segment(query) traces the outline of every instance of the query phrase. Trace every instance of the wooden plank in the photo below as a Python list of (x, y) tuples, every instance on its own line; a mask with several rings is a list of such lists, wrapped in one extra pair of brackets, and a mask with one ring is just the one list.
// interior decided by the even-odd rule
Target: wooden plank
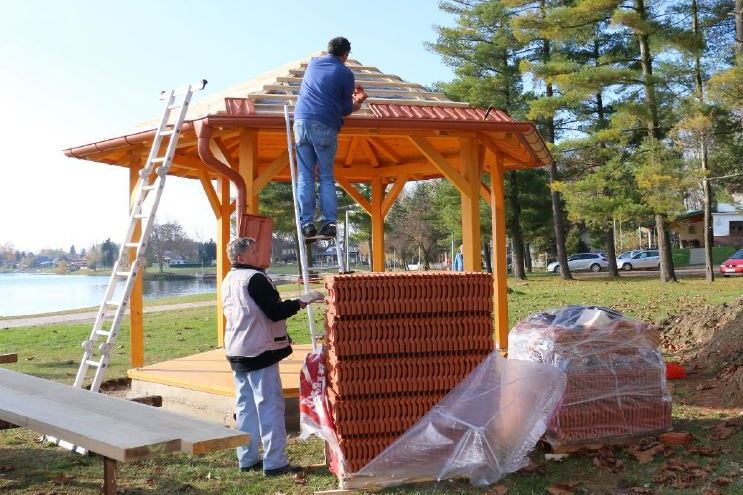
[(359, 142), (361, 138), (352, 135), (350, 141), (346, 155), (343, 164), (347, 167), (353, 164), (355, 158), (356, 152)]
[(7, 353), (5, 354), (0, 354), (0, 364), (5, 364), (16, 363), (17, 361), (17, 353)]
[(383, 217), (387, 217), (386, 216), (397, 198), (397, 197), (404, 187), (408, 180), (408, 175), (402, 175), (396, 179), (394, 183), (392, 188), (386, 194), (382, 206), (382, 213)]
[(519, 164), (527, 165), (529, 163), (524, 158), (518, 155), (511, 147), (499, 140), (492, 139), (491, 137), (484, 133), (478, 133), (478, 138), (483, 145), (494, 155), (501, 153), (510, 158)]
[[(146, 263), (140, 263), (131, 292), (129, 300), (130, 317), (130, 363), (132, 367), (142, 366), (144, 362), (144, 341), (143, 318), (143, 278)], [(133, 209), (135, 192), (140, 179), (139, 172), (144, 167), (144, 160), (142, 156), (143, 149), (140, 145), (131, 149), (128, 154), (129, 164), (129, 187), (130, 195), (129, 210)], [(142, 222), (140, 218), (136, 223), (132, 236), (132, 242), (137, 242), (141, 239), (142, 231)], [(129, 248), (128, 253), (128, 259), (130, 264), (136, 260), (137, 254), (135, 248)]]
[(505, 208), (505, 183), (503, 161), (503, 153), (496, 153), (496, 162), (491, 168), (491, 214), (493, 249), (494, 302), (493, 307), (495, 322), (496, 348), (500, 350), (506, 350), (508, 346), (508, 335), (509, 329), (508, 324), (507, 271), (506, 219)]
[(215, 218), (218, 218), (221, 214), (221, 204), (216, 192), (212, 184), (210, 177), (204, 172), (202, 172), (199, 177), (201, 183), (206, 195), (210, 205), (215, 215)]
[[(374, 87), (387, 87), (414, 88), (425, 89), (421, 84), (402, 81), (376, 81), (367, 81), (363, 86)], [(302, 77), (281, 76), (276, 78), (276, 82), (293, 83), (301, 83)]]
[(479, 165), (479, 161), (477, 157), (477, 149), (475, 141), (471, 139), (461, 141), (461, 152), (463, 177), (467, 185), (467, 190), (461, 191), (461, 211), (462, 237), (464, 264), (464, 270), (471, 272), (481, 272), (481, 238), (479, 201), (480, 197), (480, 190), (479, 186), (481, 183)]
[(380, 165), (379, 160), (376, 154), (371, 146), (368, 141), (369, 140), (360, 137), (358, 138), (361, 142), (361, 145), (365, 153), (368, 157), (373, 168), (374, 167), (379, 167)]
[(431, 143), (426, 138), (418, 137), (409, 137), (410, 140), (429, 161), (434, 164), (445, 177), (463, 194), (468, 194), (469, 185), (467, 180), (460, 174), (458, 170), (449, 163), (439, 151), (435, 149)]
[(249, 440), (247, 434), (208, 422), (103, 394), (95, 393), (7, 370), (0, 370), (0, 417), (15, 424), (68, 441), (109, 458), (124, 462), (148, 457), (156, 454), (180, 451), (192, 454), (200, 454), (215, 450), (243, 445)]
[(255, 180), (255, 190), (259, 192), (280, 172), (285, 168), (288, 167), (288, 161), (289, 159), (288, 150), (286, 150), (278, 157), (271, 162), (258, 176)]
[(385, 142), (376, 138), (370, 138), (367, 138), (367, 141), (378, 149), (384, 154), (392, 161), (396, 164), (400, 164), (402, 160), (398, 153), (393, 149)]
[(371, 214), (372, 209), (370, 201), (363, 196), (352, 184), (344, 178), (339, 176), (334, 177), (338, 183), (367, 213)]

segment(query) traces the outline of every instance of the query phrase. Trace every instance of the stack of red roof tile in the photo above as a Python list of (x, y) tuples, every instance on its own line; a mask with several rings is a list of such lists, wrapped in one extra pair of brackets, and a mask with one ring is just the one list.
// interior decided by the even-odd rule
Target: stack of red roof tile
[(326, 315), (326, 343), (327, 395), (348, 474), (356, 472), (406, 431), (478, 365), (492, 350), (492, 278), (487, 273), (379, 273), (360, 275), (338, 275), (327, 278), (328, 304)]
[(531, 315), (515, 327), (509, 335), (509, 359), (525, 359), (553, 365), (564, 371), (567, 377), (567, 386), (562, 404), (548, 426), (545, 439), (554, 447), (570, 446), (652, 435), (671, 428), (671, 398), (667, 390), (664, 363), (658, 345), (659, 338), (657, 329), (643, 322), (629, 318), (606, 308), (569, 306), (564, 308)]

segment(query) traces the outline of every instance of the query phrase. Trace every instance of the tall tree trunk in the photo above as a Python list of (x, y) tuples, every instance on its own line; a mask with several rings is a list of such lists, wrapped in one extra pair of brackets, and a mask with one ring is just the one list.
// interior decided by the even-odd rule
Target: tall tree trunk
[(531, 254), (530, 249), (530, 245), (529, 241), (524, 243), (525, 266), (527, 273), (532, 273), (533, 271), (533, 266)]
[(735, 45), (736, 53), (739, 57), (743, 57), (743, 0), (736, 0), (735, 5), (735, 14), (736, 37), (736, 41)]
[(608, 270), (611, 277), (617, 278), (619, 277), (619, 273), (616, 261), (615, 239), (613, 227), (609, 227), (606, 231), (607, 256), (608, 258)]
[(518, 195), (518, 176), (516, 171), (508, 172), (510, 185), (508, 197), (508, 201), (509, 207), (507, 224), (511, 232), (512, 256), (512, 268), (515, 279), (526, 280), (526, 275), (524, 269), (524, 263), (523, 240), (520, 224), (520, 207)]
[[(555, 241), (557, 253), (557, 258), (561, 268), (561, 277), (566, 280), (573, 280), (568, 264), (567, 257), (568, 257), (565, 245), (565, 236), (564, 215), (561, 197), (559, 192), (553, 188), (554, 183), (558, 181), (558, 168), (554, 159), (549, 168), (549, 172), (551, 196), (551, 202), (553, 217), (553, 224), (555, 235)], [(553, 144), (556, 138), (555, 134), (554, 117), (549, 117), (546, 122), (547, 128), (547, 142)], [(545, 63), (549, 61), (550, 55), (550, 40), (543, 40), (543, 58)], [(546, 88), (546, 96), (551, 97), (554, 95), (552, 83), (547, 81)]]
[[(715, 277), (713, 264), (712, 251), (714, 241), (712, 219), (712, 203), (713, 199), (710, 181), (708, 180), (709, 170), (707, 147), (706, 138), (706, 133), (702, 132), (700, 141), (701, 163), (703, 178), (704, 210), (704, 239), (705, 261), (705, 274), (707, 282), (714, 282)], [(695, 59), (695, 82), (697, 97), (702, 105), (704, 104), (704, 91), (702, 77), (700, 54), (696, 52)], [(698, 9), (697, 0), (692, 0), (691, 4), (692, 16), (692, 28), (695, 35), (700, 36), (701, 32), (698, 16)]]
[(672, 256), (669, 233), (665, 215), (656, 214), (657, 244), (660, 255), (660, 277), (662, 282), (676, 282), (677, 280), (672, 260)]
[(487, 273), (493, 273), (492, 266), (492, 256), (488, 240), (484, 240), (482, 243), (482, 248), (484, 255), (485, 266)]

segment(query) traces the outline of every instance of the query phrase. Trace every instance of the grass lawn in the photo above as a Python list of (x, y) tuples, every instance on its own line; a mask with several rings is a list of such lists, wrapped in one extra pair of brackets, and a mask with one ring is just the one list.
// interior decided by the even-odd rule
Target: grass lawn
[[(587, 456), (573, 456), (561, 462), (545, 463), (539, 449), (533, 456), (538, 465), (536, 471), (512, 474), (501, 481), (510, 494), (543, 494), (551, 484), (578, 481), (576, 493), (631, 493), (630, 487), (652, 487), (654, 494), (701, 494), (704, 486), (717, 486), (711, 482), (721, 476), (728, 477), (734, 472), (731, 484), (722, 488), (720, 493), (743, 493), (743, 432), (740, 427), (728, 438), (712, 442), (709, 427), (740, 413), (740, 409), (720, 409), (696, 401), (695, 382), (675, 382), (674, 420), (676, 429), (691, 432), (700, 444), (723, 448), (715, 458), (683, 452), (670, 453), (670, 459), (659, 456), (650, 464), (639, 464), (622, 449), (616, 449), (615, 455), (624, 465), (615, 472), (604, 468)], [(615, 281), (600, 278), (565, 282), (551, 275), (532, 276), (528, 282), (508, 281), (513, 290), (509, 297), (511, 325), (533, 311), (566, 304), (593, 304), (613, 307), (630, 315), (655, 321), (686, 308), (731, 301), (743, 293), (743, 279), (720, 279), (711, 285), (698, 278), (685, 278), (674, 284), (664, 284), (654, 279), (628, 277)], [(237, 472), (234, 453), (230, 450), (198, 457), (165, 456), (142, 462), (119, 466), (120, 494), (238, 494), (312, 493), (316, 490), (336, 487), (336, 480), (324, 469), (307, 470), (299, 480), (288, 476), (267, 480), (259, 474)], [(71, 454), (55, 447), (37, 443), (35, 434), (27, 429), (0, 431), (0, 494), (97, 494), (102, 478), (100, 459)], [(7, 368), (71, 384), (81, 355), (80, 342), (87, 337), (91, 324), (79, 324), (0, 330), (0, 352), (19, 352), (19, 362)], [(206, 307), (145, 315), (145, 359), (148, 364), (213, 348), (215, 344), (216, 308)], [(675, 490), (657, 485), (653, 480), (660, 464), (676, 458), (695, 462), (710, 469), (708, 480), (685, 490)], [(462, 482), (443, 482), (388, 490), (382, 493), (417, 494), (480, 494), (500, 492), (474, 488)], [(291, 439), (288, 457), (298, 465), (312, 465), (323, 462), (322, 444), (316, 440), (304, 443)], [(129, 329), (125, 324), (113, 355), (107, 378), (124, 377), (127, 368)], [(289, 320), (289, 332), (297, 343), (309, 343), (305, 311)], [(297, 285), (281, 287), (282, 291), (296, 291)]]

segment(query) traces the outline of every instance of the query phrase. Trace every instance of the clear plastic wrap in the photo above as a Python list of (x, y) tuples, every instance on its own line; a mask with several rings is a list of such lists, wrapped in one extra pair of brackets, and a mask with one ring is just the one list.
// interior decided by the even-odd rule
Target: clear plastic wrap
[(533, 449), (562, 398), (566, 383), (565, 375), (555, 367), (522, 361), (506, 360), (493, 351), (483, 362), (405, 433), (358, 472), (345, 478), (347, 488), (377, 488), (421, 481), (439, 481), (454, 478), (468, 478), (473, 485), (482, 486), (490, 484), (526, 465), (528, 452)]
[(629, 437), (652, 434), (667, 430), (671, 427), (671, 400), (666, 384), (665, 365), (658, 347), (659, 337), (657, 329), (646, 323), (630, 318), (608, 308), (588, 306), (569, 306), (533, 314), (515, 326), (509, 334), (509, 359), (526, 360), (553, 365), (566, 373), (567, 387), (562, 404), (547, 429), (546, 440), (554, 446), (613, 441)]

